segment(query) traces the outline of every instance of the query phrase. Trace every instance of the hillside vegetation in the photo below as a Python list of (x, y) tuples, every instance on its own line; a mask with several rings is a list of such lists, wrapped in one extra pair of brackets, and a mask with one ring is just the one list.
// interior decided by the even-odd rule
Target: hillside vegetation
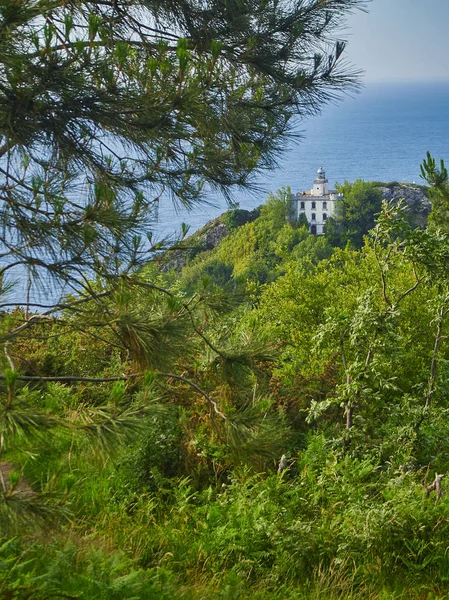
[[(20, 308), (2, 314), (2, 332), (19, 331), (6, 345), (2, 361), (0, 542), (0, 597), (14, 599), (74, 598), (95, 599), (345, 599), (443, 599), (449, 595), (449, 498), (443, 494), (449, 465), (448, 372), (449, 259), (448, 190), (444, 175), (430, 160), (425, 165), (433, 210), (426, 227), (415, 227), (400, 201), (382, 202), (375, 184), (344, 184), (353, 205), (353, 229), (334, 223), (332, 236), (311, 236), (306, 226), (291, 221), (290, 191), (281, 190), (256, 211), (231, 210), (220, 219), (226, 233), (218, 244), (207, 243), (207, 230), (183, 242), (179, 248), (144, 266), (134, 290), (118, 282), (91, 282), (96, 293), (76, 311), (64, 309), (46, 320), (36, 314), (35, 326), (19, 329), (28, 317)], [(80, 299), (67, 297), (66, 304), (74, 307)], [(98, 334), (98, 321), (107, 324)]]

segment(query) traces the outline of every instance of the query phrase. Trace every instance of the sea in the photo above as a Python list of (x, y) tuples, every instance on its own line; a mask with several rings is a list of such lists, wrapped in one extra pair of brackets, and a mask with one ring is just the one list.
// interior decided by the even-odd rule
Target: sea
[[(294, 192), (311, 189), (318, 167), (323, 167), (332, 189), (336, 183), (351, 182), (360, 179), (367, 181), (425, 183), (420, 177), (420, 166), (428, 151), (438, 160), (444, 159), (449, 168), (449, 80), (444, 82), (406, 83), (367, 83), (358, 94), (347, 96), (324, 107), (321, 114), (295, 124), (295, 130), (301, 138), (290, 142), (273, 170), (259, 175), (254, 179), (259, 191), (255, 192), (233, 190), (233, 200), (242, 208), (250, 210), (264, 203), (269, 194), (287, 186)], [(162, 203), (154, 233), (160, 236), (175, 234), (180, 228), (182, 223), (189, 225), (192, 233), (228, 209), (225, 199), (210, 193), (206, 198), (208, 203), (190, 211), (183, 210), (168, 203)]]
[[(337, 183), (352, 182), (359, 178), (368, 181), (392, 181), (424, 183), (420, 178), (420, 166), (428, 151), (438, 160), (443, 158), (449, 167), (449, 80), (444, 82), (427, 83), (368, 83), (358, 94), (347, 96), (324, 107), (319, 115), (294, 125), (299, 139), (290, 140), (273, 171), (258, 174), (254, 181), (258, 191), (231, 190), (233, 202), (241, 208), (250, 210), (264, 203), (270, 193), (288, 186), (294, 192), (311, 189), (317, 169), (323, 166), (331, 188)], [(174, 239), (180, 234), (182, 222), (188, 225), (191, 234), (227, 210), (229, 206), (223, 197), (211, 193), (206, 195), (204, 203), (189, 211), (175, 206), (167, 199), (161, 199), (157, 221), (154, 226), (153, 239)], [(49, 303), (70, 290), (59, 289), (42, 281), (31, 290), (31, 301)], [(15, 285), (7, 301), (20, 304), (25, 301), (26, 275), (23, 271), (15, 274)]]

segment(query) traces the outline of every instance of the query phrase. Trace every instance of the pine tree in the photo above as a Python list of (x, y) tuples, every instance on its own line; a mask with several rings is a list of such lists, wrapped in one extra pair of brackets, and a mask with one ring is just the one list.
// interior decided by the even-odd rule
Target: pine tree
[(42, 272), (63, 278), (78, 289), (86, 273), (106, 277), (135, 271), (147, 257), (154, 210), (163, 195), (189, 206), (200, 200), (205, 183), (229, 196), (230, 186), (249, 186), (254, 172), (271, 166), (293, 128), (293, 116), (305, 117), (318, 112), (322, 104), (340, 92), (356, 87), (357, 78), (342, 59), (344, 43), (340, 40), (329, 46), (336, 27), (350, 10), (358, 6), (360, 0), (302, 0), (296, 3), (211, 0), (205, 3), (120, 1), (5, 0), (0, 7), (0, 238), (3, 266), (1, 275), (21, 264), (32, 271), (32, 278)]

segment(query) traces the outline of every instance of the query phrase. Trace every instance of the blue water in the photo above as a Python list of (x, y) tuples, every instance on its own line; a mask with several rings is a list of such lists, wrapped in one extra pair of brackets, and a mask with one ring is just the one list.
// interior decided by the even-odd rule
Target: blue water
[[(262, 189), (259, 194), (237, 191), (234, 196), (242, 208), (251, 209), (263, 203), (269, 192), (274, 192), (284, 186), (290, 186), (293, 192), (311, 188), (318, 167), (323, 165), (332, 188), (336, 182), (353, 181), (360, 178), (366, 181), (394, 181), (424, 183), (420, 178), (419, 166), (429, 150), (436, 159), (443, 158), (449, 166), (449, 82), (429, 84), (370, 84), (354, 97), (347, 97), (336, 104), (325, 107), (320, 115), (297, 126), (303, 135), (302, 141), (291, 145), (279, 160), (279, 165), (273, 172), (259, 176), (256, 181)], [(182, 221), (190, 224), (192, 232), (223, 212), (228, 207), (222, 198), (210, 196), (215, 206), (203, 206), (190, 213), (185, 211), (178, 212), (170, 205), (161, 206), (157, 231), (162, 235), (176, 230)]]

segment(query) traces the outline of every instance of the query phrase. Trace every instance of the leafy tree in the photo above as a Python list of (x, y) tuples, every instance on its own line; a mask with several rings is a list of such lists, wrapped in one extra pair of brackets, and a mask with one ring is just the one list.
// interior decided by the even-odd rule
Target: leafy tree
[[(320, 425), (327, 421), (336, 440), (344, 441), (344, 447), (363, 452), (371, 445), (382, 453), (393, 452), (398, 439), (402, 441), (402, 458), (407, 461), (425, 463), (431, 455), (436, 462), (437, 439), (441, 445), (446, 430), (438, 416), (447, 396), (443, 381), (446, 376), (448, 297), (447, 277), (448, 235), (446, 227), (430, 222), (427, 230), (412, 229), (403, 206), (384, 203), (375, 227), (366, 238), (363, 251), (335, 250), (329, 259), (325, 254), (331, 249), (313, 247), (309, 237), (294, 247), (284, 275), (265, 289), (254, 315), (273, 341), (278, 341), (282, 349), (274, 372), (288, 392), (291, 401), (309, 409), (309, 420)], [(447, 188), (443, 162), (440, 170), (429, 158), (426, 162), (429, 182), (438, 178), (434, 191), (436, 208), (444, 206)]]
[(308, 226), (294, 227), (289, 223), (284, 225), (276, 237), (275, 242), (272, 242), (275, 254), (284, 259), (288, 259), (293, 249), (301, 242), (308, 238)]
[(309, 228), (309, 224), (310, 225), (304, 212), (299, 215), (299, 217), (296, 222), (296, 226), (299, 228), (304, 227), (306, 227), (308, 231)]
[(380, 212), (382, 201), (382, 193), (373, 184), (359, 179), (352, 184), (346, 181), (344, 185), (337, 187), (339, 192), (343, 194), (343, 198), (336, 201), (335, 212), (325, 225), (325, 233), (331, 245), (342, 247), (349, 243), (355, 248), (360, 249), (363, 245), (363, 236), (367, 234), (369, 230), (373, 228), (375, 223), (375, 215)]
[(260, 214), (260, 207), (250, 211), (244, 209), (236, 208), (227, 211), (222, 217), (223, 222), (225, 223), (229, 231), (231, 231), (257, 218)]

